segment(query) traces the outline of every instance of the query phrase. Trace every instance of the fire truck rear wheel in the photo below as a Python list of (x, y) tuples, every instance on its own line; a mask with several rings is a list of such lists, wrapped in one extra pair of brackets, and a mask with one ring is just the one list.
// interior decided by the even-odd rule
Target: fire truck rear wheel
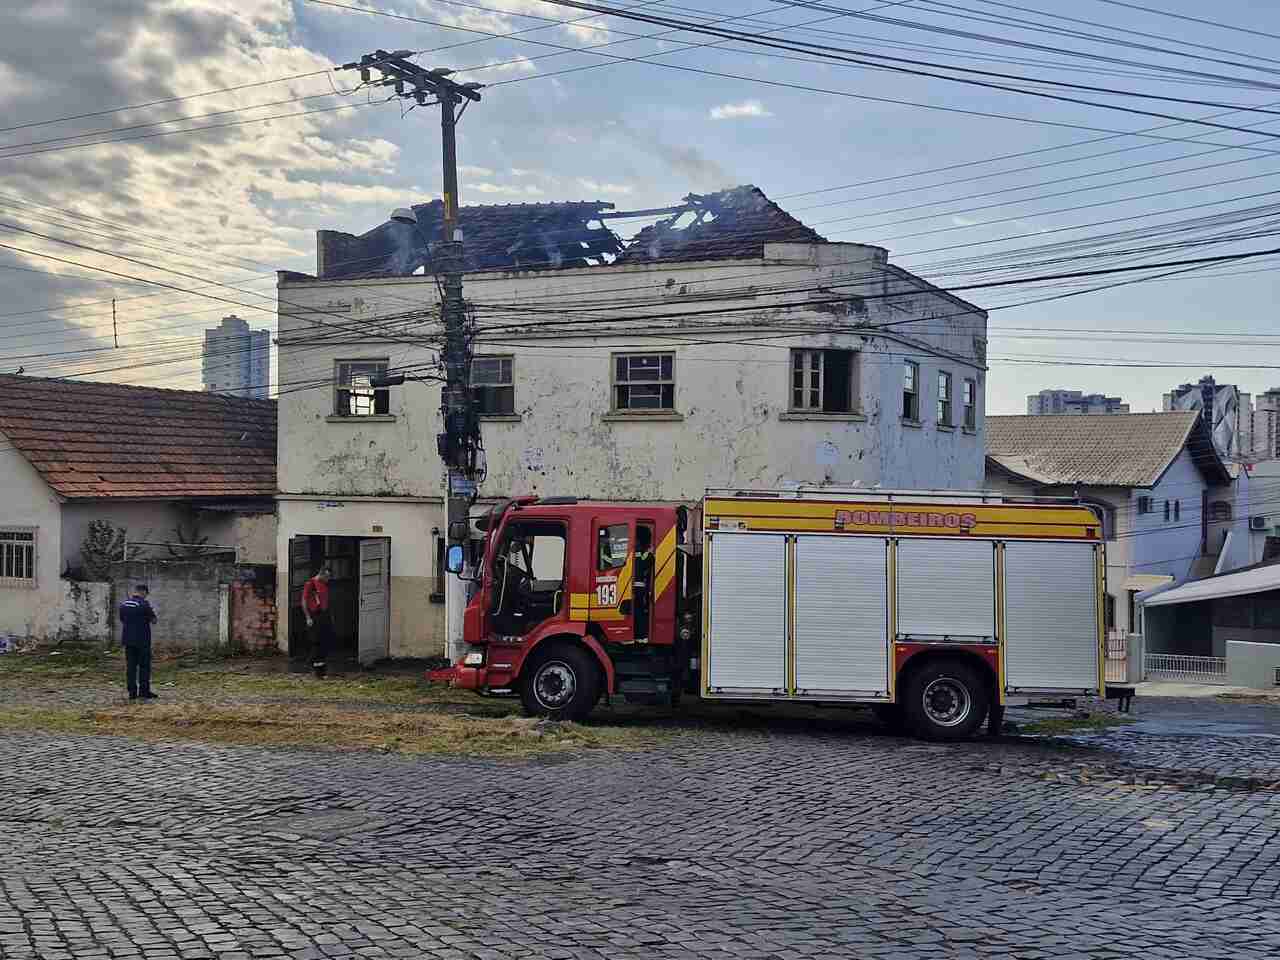
[(960, 659), (940, 659), (925, 663), (911, 673), (906, 680), (902, 705), (908, 726), (917, 736), (934, 740), (957, 740), (972, 737), (987, 717), (989, 698), (987, 687), (977, 669)]
[(545, 650), (538, 652), (523, 672), (520, 693), (527, 714), (559, 720), (578, 720), (588, 715), (600, 698), (601, 690), (599, 667), (589, 652), (574, 644), (558, 643)]

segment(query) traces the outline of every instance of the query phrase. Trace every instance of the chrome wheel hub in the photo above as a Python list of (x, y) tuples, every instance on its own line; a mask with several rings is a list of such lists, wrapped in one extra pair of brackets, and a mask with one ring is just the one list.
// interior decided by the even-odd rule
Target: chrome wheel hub
[(554, 710), (562, 708), (572, 700), (576, 690), (576, 675), (568, 665), (560, 661), (550, 661), (539, 668), (534, 680), (534, 693), (539, 703), (545, 708)]
[(922, 696), (924, 712), (932, 723), (945, 727), (955, 727), (964, 722), (970, 714), (973, 707), (971, 696), (965, 685), (950, 677), (940, 677), (931, 682), (925, 689)]

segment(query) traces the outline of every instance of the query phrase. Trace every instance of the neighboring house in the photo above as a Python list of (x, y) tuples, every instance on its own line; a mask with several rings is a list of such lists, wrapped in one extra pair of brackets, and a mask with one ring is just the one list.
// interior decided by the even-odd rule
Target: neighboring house
[(1249, 563), (1256, 563), (1280, 558), (1280, 460), (1265, 460), (1251, 465), (1240, 479), (1247, 484), (1241, 498), (1244, 502), (1239, 511), (1248, 518), (1249, 538)]
[(1196, 411), (1098, 416), (992, 416), (987, 418), (987, 488), (1011, 495), (1076, 496), (1100, 509), (1107, 543), (1107, 580), (1106, 621), (1108, 628), (1136, 632), (1140, 629), (1138, 595), (1150, 589), (1200, 578), (1249, 564), (1247, 524), (1237, 511), (1235, 473), (1220, 459), (1203, 418)]
[(247, 400), (203, 393), (80, 381), (0, 375), (0, 572), (0, 632), (44, 639), (69, 628), (67, 620), (80, 589), (63, 574), (75, 574), (82, 564), (81, 548), (92, 520), (106, 520), (127, 532), (130, 558), (173, 555), (164, 544), (184, 537), (235, 548), (244, 563), (275, 563), (276, 402)]
[[(986, 313), (890, 263), (884, 248), (827, 242), (751, 186), (684, 200), (625, 244), (604, 225), (616, 214), (603, 202), (462, 207), (466, 257), (465, 295), (479, 328), (471, 374), (487, 462), (482, 499), (528, 494), (693, 502), (709, 487), (779, 488), (795, 484), (978, 489), (983, 480)], [(280, 274), (278, 359), (281, 383), (308, 385), (281, 392), (280, 509), (281, 597), (291, 588), (291, 609), (307, 576), (321, 562), (333, 563), (335, 620), (340, 638), (365, 657), (436, 655), (444, 649), (443, 466), (436, 453), (441, 394), (437, 381), (375, 389), (370, 379), (383, 372), (438, 376), (439, 296), (427, 244), (439, 235), (440, 204), (415, 205), (416, 223), (389, 221), (362, 237), (320, 232), (317, 276)], [(281, 645), (304, 643), (296, 614), (291, 632), (282, 617)]]

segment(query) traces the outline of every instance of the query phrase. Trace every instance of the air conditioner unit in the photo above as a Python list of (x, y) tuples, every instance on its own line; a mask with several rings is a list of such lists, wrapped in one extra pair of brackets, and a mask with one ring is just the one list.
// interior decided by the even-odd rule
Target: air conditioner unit
[(1253, 531), (1264, 531), (1268, 529), (1267, 517), (1261, 516), (1252, 516), (1249, 521), (1249, 528)]

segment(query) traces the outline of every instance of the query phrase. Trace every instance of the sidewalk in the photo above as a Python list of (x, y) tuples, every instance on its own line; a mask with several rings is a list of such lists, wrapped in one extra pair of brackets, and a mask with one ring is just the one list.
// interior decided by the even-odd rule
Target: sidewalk
[(1280, 687), (1259, 689), (1244, 687), (1191, 682), (1163, 681), (1143, 681), (1135, 685), (1136, 696), (1147, 698), (1157, 697), (1172, 698), (1198, 698), (1222, 696), (1242, 697), (1266, 699), (1280, 703)]

